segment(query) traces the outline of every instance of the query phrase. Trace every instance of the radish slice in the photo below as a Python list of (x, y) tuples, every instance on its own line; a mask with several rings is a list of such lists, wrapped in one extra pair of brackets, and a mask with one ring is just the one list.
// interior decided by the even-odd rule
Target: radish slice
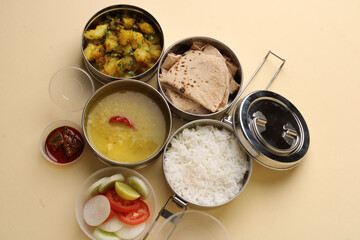
[(114, 187), (115, 182), (119, 181), (121, 182), (125, 180), (124, 176), (120, 173), (111, 176), (107, 178), (107, 180), (100, 185), (98, 190), (102, 193), (106, 191), (112, 187)]
[(114, 233), (121, 239), (126, 239), (124, 240), (132, 239), (138, 236), (144, 230), (145, 226), (145, 222), (144, 222), (137, 225), (130, 225), (124, 224), (124, 226), (118, 231)]
[(119, 240), (119, 236), (118, 238), (117, 235), (113, 233), (104, 231), (98, 228), (97, 227), (94, 231), (93, 236), (98, 240)]
[(83, 216), (86, 223), (91, 226), (96, 226), (104, 222), (108, 217), (111, 209), (109, 200), (103, 195), (96, 195), (88, 200), (85, 205), (83, 211)]
[(103, 177), (105, 178), (102, 178), (97, 181), (91, 185), (88, 189), (87, 194), (89, 195), (93, 195), (99, 192), (98, 191), (98, 190), (101, 185), (102, 184), (106, 181), (108, 177)]
[(118, 218), (116, 214), (111, 218), (111, 219), (99, 225), (98, 228), (99, 228), (104, 231), (109, 232), (115, 232), (120, 230), (124, 225)]
[(149, 194), (149, 191), (145, 183), (139, 178), (135, 176), (132, 176), (128, 178), (128, 184), (139, 193), (142, 198), (142, 199), (146, 199)]

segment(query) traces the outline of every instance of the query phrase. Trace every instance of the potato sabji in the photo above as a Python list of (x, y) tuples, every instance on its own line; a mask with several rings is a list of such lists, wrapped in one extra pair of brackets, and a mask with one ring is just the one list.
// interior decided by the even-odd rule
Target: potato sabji
[(87, 47), (84, 50), (84, 54), (87, 60), (97, 69), (104, 74), (115, 77), (130, 78), (145, 72), (153, 66), (161, 55), (162, 50), (161, 41), (159, 35), (151, 24), (144, 19), (135, 15), (131, 16), (127, 15), (117, 16), (113, 16), (107, 15), (104, 20), (97, 25), (95, 29), (88, 30), (84, 33), (84, 37), (88, 39)]

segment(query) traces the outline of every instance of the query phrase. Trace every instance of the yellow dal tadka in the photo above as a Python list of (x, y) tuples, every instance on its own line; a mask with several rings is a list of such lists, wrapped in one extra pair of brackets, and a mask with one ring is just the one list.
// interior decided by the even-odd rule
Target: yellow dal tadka
[[(104, 97), (100, 100), (90, 109), (86, 123), (86, 131), (90, 142), (96, 150), (104, 156), (115, 161), (127, 163), (137, 162), (146, 159), (158, 151), (165, 141), (166, 135), (166, 124), (164, 116), (160, 108), (152, 99), (141, 93), (136, 91), (127, 90), (112, 93)], [(131, 120), (135, 126), (135, 130), (124, 123), (109, 122), (109, 119), (115, 116), (123, 116)]]

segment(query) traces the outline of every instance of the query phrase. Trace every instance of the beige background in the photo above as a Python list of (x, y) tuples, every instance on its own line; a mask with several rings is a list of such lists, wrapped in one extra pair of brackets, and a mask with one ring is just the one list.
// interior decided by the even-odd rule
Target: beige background
[[(165, 36), (165, 47), (182, 38), (197, 35), (213, 37), (227, 44), (237, 55), (243, 67), (245, 81), (249, 78), (268, 50), (272, 50), (287, 60), (283, 70), (270, 89), (283, 95), (296, 105), (306, 119), (310, 130), (311, 142), (308, 153), (299, 166), (292, 170), (284, 172), (273, 171), (254, 163), (251, 179), (245, 190), (232, 202), (220, 208), (205, 211), (216, 217), (225, 225), (232, 239), (360, 239), (359, 217), (360, 213), (360, 161), (358, 155), (358, 137), (360, 133), (359, 94), (360, 44), (360, 0), (327, 1), (283, 1), (279, 0), (267, 1), (195, 1), (191, 0), (175, 1), (135, 1), (126, 2), (142, 7), (154, 15), (162, 26)], [(0, 111), (0, 161), (0, 227), (1, 239), (78, 239), (87, 239), (77, 224), (74, 211), (76, 195), (83, 181), (93, 172), (104, 167), (88, 149), (80, 161), (68, 167), (57, 167), (44, 160), (39, 149), (39, 139), (44, 128), (55, 120), (70, 118), (80, 123), (81, 112), (67, 116), (51, 102), (48, 93), (48, 84), (53, 73), (63, 66), (71, 65), (83, 67), (80, 50), (80, 41), (82, 30), (89, 18), (97, 11), (120, 1), (47, 1), (7, 0), (1, 2), (0, 13), (1, 38), (0, 51), (1, 80)], [(160, 208), (171, 194), (161, 173), (161, 161), (159, 158), (154, 164), (140, 171), (154, 186)], [(269, 71), (265, 70), (247, 92), (262, 88), (277, 65), (276, 61), (270, 61)]]

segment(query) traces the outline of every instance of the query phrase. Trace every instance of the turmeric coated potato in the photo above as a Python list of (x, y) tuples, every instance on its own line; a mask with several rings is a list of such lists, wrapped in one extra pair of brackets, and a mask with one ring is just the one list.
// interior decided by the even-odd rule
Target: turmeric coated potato
[(109, 32), (107, 36), (104, 44), (106, 49), (106, 52), (110, 52), (114, 50), (119, 44), (118, 43), (118, 39), (115, 35), (114, 36), (112, 32)]
[(146, 63), (150, 60), (150, 56), (149, 51), (143, 48), (139, 48), (135, 50), (134, 55), (135, 58), (137, 62), (141, 62)]
[(117, 72), (118, 68), (117, 66), (118, 60), (118, 59), (114, 57), (114, 58), (107, 59), (104, 65), (104, 73), (109, 75), (113, 75)]
[(123, 46), (128, 44), (129, 42), (130, 44), (133, 39), (133, 32), (134, 31), (130, 30), (121, 29), (119, 32), (118, 36), (119, 42)]
[(105, 34), (107, 30), (108, 24), (104, 24), (102, 25), (98, 25), (95, 30), (90, 30), (84, 33), (84, 36), (88, 39), (101, 39)]
[(123, 26), (127, 29), (131, 29), (133, 27), (134, 23), (134, 19), (129, 17), (124, 17), (122, 18), (123, 22)]
[(141, 31), (145, 33), (146, 34), (155, 34), (155, 30), (154, 29), (149, 23), (145, 22), (141, 22), (139, 23), (138, 24), (138, 25)]
[(105, 51), (103, 46), (101, 45), (96, 45), (92, 43), (89, 43), (84, 51), (84, 54), (86, 58), (90, 61), (92, 61), (104, 56)]
[(128, 78), (138, 75), (146, 71), (154, 65), (159, 58), (162, 52), (162, 44), (160, 34), (156, 32), (153, 26), (137, 15), (128, 14), (106, 15), (104, 18), (94, 29), (90, 29), (84, 32), (84, 37), (88, 40), (87, 45), (84, 50), (84, 54), (87, 60), (97, 69), (104, 74), (115, 77)]

